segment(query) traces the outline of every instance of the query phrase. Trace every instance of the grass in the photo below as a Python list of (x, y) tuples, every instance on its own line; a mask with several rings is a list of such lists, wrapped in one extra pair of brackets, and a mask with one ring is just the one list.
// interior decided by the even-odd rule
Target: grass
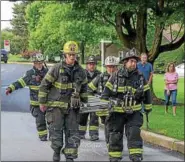
[[(156, 74), (154, 74), (153, 81), (154, 91), (157, 97), (160, 98), (164, 99), (164, 75)], [(177, 100), (177, 102), (182, 103), (184, 103), (184, 78), (180, 78), (178, 84)]]
[[(164, 135), (170, 137), (175, 138), (180, 140), (184, 140), (184, 106), (177, 106), (177, 116), (174, 117), (172, 114), (172, 109), (170, 105), (169, 108), (169, 114), (164, 114), (164, 106), (158, 106), (154, 105), (153, 108), (153, 110), (149, 116), (149, 125), (150, 131)], [(157, 97), (164, 99), (164, 75), (154, 74), (153, 81), (154, 91)], [(184, 103), (184, 78), (180, 78), (178, 84), (177, 102), (185, 104)], [(146, 120), (144, 120), (143, 130), (144, 129), (146, 129)]]
[[(155, 61), (154, 64), (154, 70), (158, 69), (166, 71), (165, 70), (165, 69), (168, 63), (171, 62), (175, 62), (176, 66), (177, 65), (183, 62), (184, 56), (184, 43), (181, 47), (173, 51), (172, 51), (161, 53)], [(162, 64), (164, 65), (159, 65)]]
[(8, 62), (29, 62), (29, 60), (23, 58), (20, 54), (16, 55), (9, 54), (8, 57)]
[[(171, 107), (169, 107), (169, 113), (167, 114), (164, 113), (164, 106), (153, 106), (153, 110), (149, 115), (149, 131), (163, 135), (181, 140), (184, 140), (184, 107), (182, 106), (177, 108), (177, 115), (175, 116), (173, 116)], [(142, 129), (146, 130), (146, 120), (144, 120), (144, 123)], [(145, 116), (144, 117), (145, 119)]]

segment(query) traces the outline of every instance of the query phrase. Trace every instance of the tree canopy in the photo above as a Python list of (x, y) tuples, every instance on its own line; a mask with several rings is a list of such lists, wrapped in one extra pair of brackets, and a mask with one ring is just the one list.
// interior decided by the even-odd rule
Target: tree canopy
[(101, 39), (111, 39), (111, 40), (116, 38), (116, 32), (112, 29), (110, 25), (102, 25), (101, 23), (87, 22), (71, 17), (74, 13), (72, 11), (72, 4), (67, 4), (59, 5), (58, 3), (48, 2), (38, 2), (38, 1), (31, 4), (27, 7), (26, 14), (27, 20), (29, 23), (28, 27), (30, 35), (29, 40), (29, 47), (33, 49), (40, 49), (46, 54), (50, 56), (59, 55), (64, 43), (68, 40), (76, 40), (79, 44), (83, 45), (83, 50), (87, 44), (93, 46), (99, 43)]
[(167, 44), (162, 44), (162, 40), (163, 32), (166, 28), (172, 24), (177, 23), (184, 25), (184, 0), (134, 0), (136, 1), (128, 0), (123, 1), (121, 0), (113, 0), (115, 1), (105, 0), (100, 1), (92, 0), (61, 0), (62, 3), (72, 3), (73, 9), (76, 18), (85, 20), (88, 22), (103, 22), (112, 25), (116, 31), (119, 38), (123, 45), (128, 48), (136, 47), (140, 53), (144, 52), (148, 53), (150, 62), (154, 63), (154, 61), (158, 56), (161, 52), (170, 51), (176, 49), (181, 46), (184, 41), (184, 30), (182, 36), (177, 40), (173, 40)]

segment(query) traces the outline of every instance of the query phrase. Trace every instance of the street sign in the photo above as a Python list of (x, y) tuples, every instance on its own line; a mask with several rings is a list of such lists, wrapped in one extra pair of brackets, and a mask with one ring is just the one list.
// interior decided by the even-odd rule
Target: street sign
[(6, 49), (9, 53), (10, 49), (10, 40), (4, 40), (4, 49)]

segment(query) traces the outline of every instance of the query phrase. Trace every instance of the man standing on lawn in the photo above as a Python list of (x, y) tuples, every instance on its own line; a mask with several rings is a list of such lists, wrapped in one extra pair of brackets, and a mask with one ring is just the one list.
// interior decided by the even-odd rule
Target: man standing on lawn
[(145, 53), (141, 53), (141, 59), (140, 57), (141, 61), (137, 63), (137, 67), (140, 72), (142, 72), (145, 78), (145, 79), (149, 85), (151, 85), (153, 74), (153, 68), (151, 63), (147, 62), (148, 58), (147, 59), (147, 54)]
[[(140, 72), (143, 73), (145, 79), (148, 85), (151, 86), (153, 75), (153, 68), (151, 63), (147, 62), (148, 58), (147, 59), (147, 54), (145, 53), (141, 53), (141, 58), (140, 56), (141, 61), (137, 63), (137, 67)], [(142, 103), (142, 112), (144, 112), (144, 106)]]

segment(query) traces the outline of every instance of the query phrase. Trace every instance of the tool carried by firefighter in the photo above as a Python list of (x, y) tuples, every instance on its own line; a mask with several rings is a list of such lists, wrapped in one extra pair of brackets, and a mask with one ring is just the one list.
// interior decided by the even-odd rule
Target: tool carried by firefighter
[(81, 86), (80, 82), (81, 84), (81, 79), (79, 78), (77, 78), (75, 82), (74, 84), (73, 82), (73, 90), (74, 90), (71, 96), (70, 105), (71, 108), (75, 109), (79, 109), (80, 107), (80, 101), (81, 103), (80, 98), (80, 92)]
[(100, 96), (92, 96), (88, 98), (88, 103), (81, 103), (80, 106), (80, 113), (88, 113), (100, 111), (104, 110), (108, 110), (109, 103), (102, 102), (100, 99)]
[(70, 105), (71, 108), (76, 109), (80, 108), (80, 99), (79, 92), (77, 92), (76, 88), (75, 88), (73, 93), (72, 93)]

